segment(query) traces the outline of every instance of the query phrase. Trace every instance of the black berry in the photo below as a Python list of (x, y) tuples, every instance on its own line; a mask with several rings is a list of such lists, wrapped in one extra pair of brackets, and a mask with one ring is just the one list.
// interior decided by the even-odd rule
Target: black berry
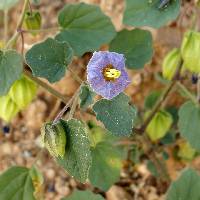
[(192, 76), (192, 82), (193, 84), (197, 84), (198, 80), (198, 76), (194, 74)]

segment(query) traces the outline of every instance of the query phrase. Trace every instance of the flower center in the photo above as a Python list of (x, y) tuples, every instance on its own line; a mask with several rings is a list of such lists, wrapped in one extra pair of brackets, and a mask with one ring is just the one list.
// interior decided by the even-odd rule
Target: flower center
[(103, 75), (105, 79), (105, 80), (110, 81), (114, 81), (120, 77), (121, 73), (122, 72), (118, 70), (113, 67), (114, 66), (110, 64), (106, 66), (103, 70)]

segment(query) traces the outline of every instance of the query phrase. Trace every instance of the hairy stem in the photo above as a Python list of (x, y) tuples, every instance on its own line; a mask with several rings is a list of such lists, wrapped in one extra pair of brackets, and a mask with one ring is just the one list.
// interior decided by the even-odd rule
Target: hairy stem
[(73, 102), (76, 102), (76, 106), (77, 105), (77, 99), (79, 95), (80, 89), (82, 85), (80, 86), (79, 87), (74, 94), (69, 100), (64, 107), (59, 113), (56, 117), (53, 122), (55, 123), (62, 118), (62, 117), (65, 113), (70, 107), (72, 104), (72, 108), (70, 110), (70, 114), (71, 112), (70, 116), (72, 115), (72, 111), (74, 113), (76, 107), (74, 109), (74, 105), (75, 103)]
[(7, 41), (6, 48), (8, 48), (13, 45), (16, 41), (20, 34), (20, 32), (18, 30), (20, 30), (22, 27), (26, 11), (29, 1), (30, 0), (24, 0), (24, 3), (21, 15), (19, 20), (17, 24), (17, 28), (15, 29), (18, 31), (16, 31), (8, 42)]
[(71, 107), (70, 112), (68, 116), (68, 120), (69, 119), (73, 118), (78, 102), (78, 99), (80, 91), (80, 86), (79, 88), (75, 94), (74, 97), (73, 102)]
[(68, 69), (71, 73), (72, 75), (72, 76), (74, 79), (75, 80), (80, 84), (84, 83), (83, 82), (83, 80), (75, 73), (73, 71), (69, 66)]
[(49, 28), (35, 30), (29, 30), (21, 29), (21, 32), (26, 33), (38, 33), (47, 32), (48, 33), (52, 31), (58, 31), (61, 29), (58, 27), (53, 27)]
[(7, 42), (8, 34), (8, 10), (5, 10), (4, 13), (4, 38), (5, 44)]
[(194, 95), (179, 81), (175, 84), (177, 84), (178, 88), (182, 90), (187, 97), (193, 102), (196, 104), (198, 103), (198, 101)]
[(37, 78), (32, 76), (31, 72), (30, 72), (26, 70), (25, 69), (24, 74), (30, 78), (32, 80), (42, 87), (54, 96), (58, 98), (62, 101), (67, 104), (69, 99), (67, 98), (62, 94), (56, 90), (46, 83)]

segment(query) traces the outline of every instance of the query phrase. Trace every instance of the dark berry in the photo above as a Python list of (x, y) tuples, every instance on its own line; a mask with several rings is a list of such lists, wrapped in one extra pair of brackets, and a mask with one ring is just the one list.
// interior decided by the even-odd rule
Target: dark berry
[(197, 84), (198, 80), (198, 76), (194, 74), (192, 76), (192, 82), (193, 84)]
[(3, 132), (6, 134), (10, 132), (10, 127), (8, 126), (3, 126)]

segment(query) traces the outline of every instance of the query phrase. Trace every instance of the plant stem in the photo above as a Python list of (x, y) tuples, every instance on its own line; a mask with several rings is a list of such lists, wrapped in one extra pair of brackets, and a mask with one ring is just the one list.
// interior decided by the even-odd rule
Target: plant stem
[(58, 31), (61, 29), (58, 27), (52, 27), (50, 28), (43, 29), (33, 30), (27, 30), (21, 29), (21, 32), (26, 33), (35, 33), (48, 32), (54, 31)]
[(25, 69), (24, 74), (30, 78), (32, 80), (42, 87), (44, 88), (50, 93), (61, 100), (65, 103), (67, 104), (69, 99), (67, 98), (62, 94), (56, 90), (46, 83), (42, 81), (36, 77), (33, 77), (31, 73), (32, 72), (30, 72), (26, 70)]
[(13, 45), (16, 41), (20, 34), (19, 30), (22, 28), (23, 23), (26, 11), (29, 1), (30, 0), (24, 0), (24, 3), (21, 15), (19, 21), (18, 21), (16, 30), (17, 30), (13, 35), (9, 41), (7, 42), (6, 47), (7, 48), (8, 48)]
[[(71, 98), (66, 104), (64, 107), (59, 113), (54, 120), (53, 123), (55, 123), (62, 118), (62, 117), (67, 110), (69, 107), (70, 109), (70, 107), (72, 103), (72, 108), (70, 110), (70, 115), (68, 116), (72, 116), (75, 111), (76, 106), (74, 105), (77, 105), (78, 96), (79, 96), (80, 89), (82, 85), (80, 86), (79, 87)], [(74, 103), (75, 101), (76, 103), (76, 104)]]
[(83, 82), (83, 80), (81, 80), (81, 78), (75, 73), (73, 71), (69, 66), (68, 69), (71, 73), (74, 79), (80, 84), (84, 83)]
[(155, 151), (152, 147), (152, 143), (151, 142), (147, 136), (146, 133), (142, 139), (144, 144), (145, 143), (147, 149), (146, 150), (147, 154), (149, 157), (153, 162), (158, 172), (159, 176), (163, 178), (163, 180), (166, 180), (169, 184), (170, 180), (171, 182), (170, 177), (166, 169), (166, 167), (162, 159), (159, 159)]
[(186, 94), (188, 98), (196, 104), (198, 103), (198, 101), (194, 95), (179, 81), (176, 83), (179, 88), (185, 93), (183, 94)]
[(174, 86), (179, 76), (180, 71), (182, 67), (183, 62), (182, 59), (177, 67), (177, 68), (176, 72), (171, 82), (167, 85), (162, 94), (156, 103), (151, 112), (147, 118), (144, 122), (140, 129), (140, 133), (144, 133), (147, 127), (153, 118), (154, 116), (158, 111), (168, 95)]
[(163, 103), (164, 102), (171, 91), (176, 84), (177, 80), (179, 79), (179, 75), (183, 64), (183, 60), (181, 59), (177, 67), (176, 72), (173, 77), (171, 82), (166, 86), (162, 94), (156, 103), (151, 112), (147, 118), (144, 122), (139, 129), (133, 129), (133, 132), (140, 133), (138, 134), (143, 134), (142, 139), (143, 137), (143, 142), (146, 146), (146, 152), (148, 153), (149, 157), (154, 163), (161, 177), (168, 182), (170, 182), (170, 178), (168, 174), (165, 166), (163, 161), (157, 157), (157, 155), (150, 140), (146, 134), (145, 133), (147, 127), (155, 115), (159, 110)]
[(4, 38), (5, 44), (7, 42), (8, 34), (8, 10), (5, 10), (4, 13)]
[(78, 99), (80, 91), (80, 86), (79, 88), (75, 94), (74, 97), (71, 109), (70, 110), (70, 114), (69, 112), (68, 119), (69, 119), (73, 118), (73, 116), (75, 112), (78, 102)]

